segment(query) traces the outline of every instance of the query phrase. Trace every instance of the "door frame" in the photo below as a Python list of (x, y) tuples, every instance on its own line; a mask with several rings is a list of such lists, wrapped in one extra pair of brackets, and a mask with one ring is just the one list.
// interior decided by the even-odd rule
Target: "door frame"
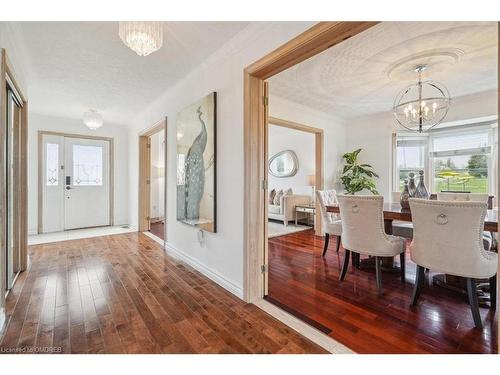
[[(138, 232), (150, 231), (150, 212), (151, 190), (150, 180), (151, 176), (151, 160), (150, 137), (155, 134), (163, 130), (165, 135), (164, 164), (164, 168), (165, 172), (164, 177), (165, 181), (164, 186), (164, 219), (166, 225), (167, 191), (167, 117), (164, 119), (157, 122), (152, 126), (144, 130), (139, 133), (139, 148), (138, 195)], [(163, 242), (166, 243), (166, 234), (164, 233), (165, 238)]]
[[(15, 216), (14, 235), (18, 240), (17, 244), (19, 247), (19, 272), (25, 271), (28, 266), (27, 238), (28, 234), (27, 197), (27, 171), (28, 167), (27, 163), (28, 129), (28, 101), (16, 79), (16, 75), (13, 67), (8, 58), (6, 50), (2, 48), (0, 51), (0, 168), (4, 171), (6, 168), (5, 149), (5, 145), (7, 126), (7, 99), (5, 96), (8, 87), (15, 91), (21, 102), (20, 114), (21, 120), (20, 128), (15, 129), (18, 154), (16, 155), (16, 161), (17, 167), (14, 172), (19, 184), (19, 188), (14, 195)], [(6, 259), (5, 253), (6, 239), (5, 227), (7, 218), (6, 213), (7, 204), (6, 197), (6, 184), (3, 180), (3, 172), (0, 175), (1, 180), (0, 185), (0, 294), (0, 333), (2, 332), (5, 319), (6, 275), (5, 273)]]
[(267, 153), (266, 118), (268, 98), (265, 94), (265, 80), (278, 73), (307, 59), (351, 37), (364, 31), (378, 23), (369, 21), (359, 22), (320, 22), (275, 50), (255, 62), (244, 69), (244, 187), (244, 299), (248, 302), (257, 301), (264, 296), (266, 282), (267, 262), (265, 251), (267, 240), (265, 225), (267, 188)]
[[(313, 134), (315, 137), (315, 179), (316, 183), (315, 190), (322, 190), (324, 186), (324, 165), (323, 161), (324, 157), (324, 131), (323, 129), (287, 120), (269, 116), (267, 123), (267, 127), (270, 125), (277, 126)], [(317, 236), (323, 236), (322, 225), (322, 218), (318, 201), (315, 200), (315, 222), (314, 229)], [(269, 134), (266, 128), (265, 134)], [(266, 141), (267, 145), (268, 141)]]
[(80, 134), (59, 132), (52, 131), (38, 130), (38, 137), (38, 202), (37, 211), (38, 217), (38, 225), (37, 230), (38, 234), (43, 233), (43, 161), (43, 136), (46, 135), (63, 136), (61, 137), (75, 138), (97, 140), (109, 142), (109, 219), (109, 224), (111, 227), (114, 223), (114, 138), (110, 137), (85, 135)]

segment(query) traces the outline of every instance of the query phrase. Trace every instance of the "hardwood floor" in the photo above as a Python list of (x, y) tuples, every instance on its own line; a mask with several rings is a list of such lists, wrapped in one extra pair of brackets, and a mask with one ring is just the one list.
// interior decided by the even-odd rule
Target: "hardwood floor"
[(407, 254), (407, 282), (403, 284), (398, 273), (382, 272), (384, 295), (377, 294), (374, 271), (355, 269), (350, 265), (345, 281), (340, 284), (339, 277), (345, 251), (341, 248), (338, 255), (335, 251), (336, 240), (331, 238), (327, 255), (322, 259), (323, 238), (315, 236), (312, 230), (269, 239), (269, 300), (359, 353), (498, 353), (498, 314), (486, 308), (480, 308), (485, 329), (481, 330), (475, 328), (466, 296), (427, 284), (432, 274), (427, 275), (427, 282), (416, 308), (410, 308), (409, 304), (415, 276), (415, 266)]
[(325, 353), (323, 349), (305, 338), (253, 305), (245, 303), (188, 266), (167, 256), (158, 244), (143, 234), (130, 233), (31, 246), (29, 250), (31, 261), (30, 269), (22, 274), (7, 299), (6, 310), (9, 319), (0, 346), (0, 353), (42, 351), (52, 348), (53, 352), (72, 353)]
[(164, 222), (156, 222), (150, 224), (150, 232), (154, 235), (158, 237), (163, 240), (165, 239), (165, 226)]

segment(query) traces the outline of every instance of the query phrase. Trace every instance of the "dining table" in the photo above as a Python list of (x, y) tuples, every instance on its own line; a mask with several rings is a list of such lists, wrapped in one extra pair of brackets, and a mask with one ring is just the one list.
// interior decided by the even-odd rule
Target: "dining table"
[[(393, 221), (399, 221), (412, 222), (411, 210), (401, 206), (399, 202), (384, 202), (383, 207), (384, 226), (386, 234), (392, 234), (393, 225)], [(463, 293), (466, 293), (465, 281), (455, 276), (443, 274), (435, 274), (433, 277), (433, 283), (440, 286)], [(484, 225), (484, 231), (498, 233), (498, 208), (494, 209), (487, 209)], [(382, 269), (388, 271), (399, 272), (400, 268), (394, 264), (394, 257), (384, 257), (382, 263)], [(374, 268), (374, 259), (371, 257), (366, 259), (361, 260), (358, 266), (360, 268)], [(480, 302), (487, 302), (489, 295), (478, 288), (478, 295)], [(339, 205), (326, 205), (327, 212), (334, 213), (340, 213)], [(485, 283), (485, 288), (487, 287)]]

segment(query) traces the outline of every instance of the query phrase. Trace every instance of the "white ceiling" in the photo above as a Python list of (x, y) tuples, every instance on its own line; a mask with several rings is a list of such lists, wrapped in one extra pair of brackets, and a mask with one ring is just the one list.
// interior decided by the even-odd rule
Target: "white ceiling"
[[(417, 77), (412, 74), (388, 74), (396, 62), (411, 60), (402, 66), (408, 71), (418, 62), (430, 62), (430, 68), (425, 78), (441, 82), (447, 86), (452, 98), (497, 88), (497, 66), (498, 62), (497, 41), (497, 22), (383, 22), (269, 79), (271, 96), (276, 96), (346, 119), (390, 110), (397, 93), (409, 84), (414, 83)], [(421, 56), (429, 53), (434, 55), (436, 51), (440, 51), (442, 55), (437, 57)], [(457, 61), (451, 64), (456, 56)]]
[(140, 57), (124, 45), (118, 37), (118, 22), (17, 22), (10, 26), (24, 46), (29, 59), (30, 79), (28, 86), (30, 101), (30, 110), (35, 112), (74, 118), (81, 118), (84, 111), (90, 108), (95, 108), (103, 114), (105, 121), (121, 124), (128, 124), (132, 118), (177, 81), (188, 73), (231, 38), (249, 24), (245, 22), (164, 22), (164, 42), (160, 50), (146, 57)]

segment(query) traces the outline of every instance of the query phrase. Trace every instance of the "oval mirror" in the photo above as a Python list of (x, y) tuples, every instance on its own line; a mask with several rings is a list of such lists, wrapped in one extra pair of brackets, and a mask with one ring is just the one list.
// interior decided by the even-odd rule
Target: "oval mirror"
[(298, 160), (297, 156), (295, 152), (291, 150), (285, 150), (278, 153), (271, 157), (269, 161), (269, 172), (272, 176), (279, 177), (289, 177), (293, 176), (297, 173), (298, 167)]

